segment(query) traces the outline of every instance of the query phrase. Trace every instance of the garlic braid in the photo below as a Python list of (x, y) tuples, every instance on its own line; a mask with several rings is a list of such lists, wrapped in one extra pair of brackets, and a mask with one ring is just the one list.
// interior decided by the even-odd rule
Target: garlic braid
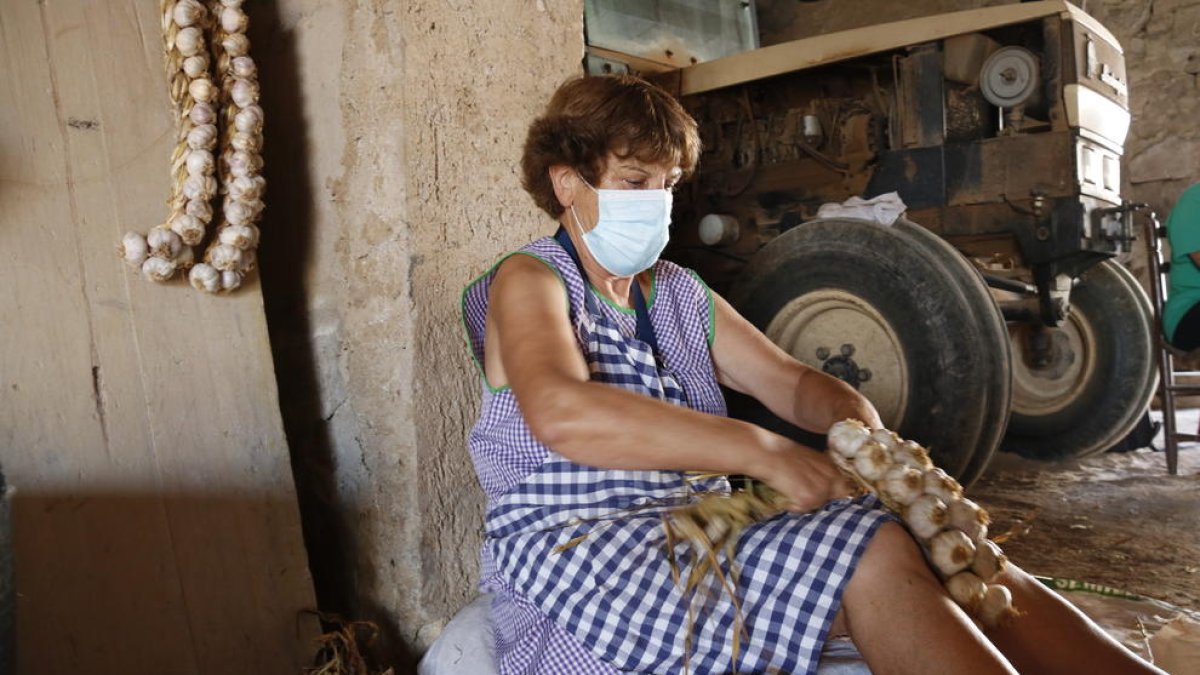
[(210, 242), (202, 262), (192, 268), (189, 278), (194, 287), (211, 293), (234, 290), (240, 286), (246, 274), (255, 268), (259, 231), (256, 225), (264, 208), (265, 179), (261, 176), (263, 112), (258, 104), (259, 90), (256, 67), (249, 54), (249, 41), (245, 34), (249, 20), (241, 8), (242, 0), (209, 0), (209, 11), (214, 18), (213, 47), (220, 81), (223, 133), (221, 137), (220, 166), (221, 190), (224, 197), (216, 238)]
[[(208, 0), (207, 6), (200, 0), (160, 0), (165, 62), (172, 105), (180, 125), (171, 161), (172, 182), (168, 200), (169, 214), (164, 223), (153, 228), (146, 236), (131, 231), (123, 236), (118, 252), (130, 265), (140, 268), (147, 279), (160, 282), (170, 280), (178, 270), (190, 270), (188, 277), (195, 288), (211, 292), (230, 291), (240, 286), (245, 274), (255, 269), (259, 234), (256, 225), (263, 209), (264, 179), (260, 176), (263, 112), (257, 104), (259, 93), (255, 64), (248, 55), (247, 18), (241, 8), (242, 0)], [(204, 263), (193, 265), (196, 247), (205, 239), (213, 216), (212, 201), (219, 189), (225, 197), (220, 225), (206, 252)], [(213, 83), (211, 60), (215, 55), (221, 87)], [(221, 141), (220, 162), (213, 152)]]
[(215, 162), (212, 152), (216, 141), (216, 117), (212, 102), (216, 93), (208, 72), (208, 58), (204, 35), (208, 11), (196, 0), (164, 0), (160, 5), (166, 70), (173, 109), (179, 120), (177, 140), (171, 163), (172, 184), (167, 202), (170, 212), (164, 223), (152, 228), (146, 237), (134, 232), (125, 234), (119, 252), (127, 262), (140, 268), (146, 279), (161, 282), (171, 279), (177, 270), (190, 268), (194, 257), (193, 246), (199, 244), (212, 217), (211, 199), (216, 193)]
[(989, 518), (985, 510), (963, 496), (963, 489), (955, 479), (933, 465), (926, 449), (885, 429), (870, 430), (858, 420), (844, 420), (831, 426), (828, 437), (831, 458), (842, 471), (862, 487), (879, 498), (888, 509), (901, 516), (919, 543), (953, 599), (973, 617), (987, 627), (1000, 625), (1019, 613), (1012, 606), (1011, 591), (995, 581), (1008, 562), (997, 544), (987, 538)]

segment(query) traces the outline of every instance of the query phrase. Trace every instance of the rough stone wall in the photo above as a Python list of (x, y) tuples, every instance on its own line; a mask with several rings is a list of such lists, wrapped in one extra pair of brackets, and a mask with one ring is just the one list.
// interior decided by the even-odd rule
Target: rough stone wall
[[(1078, 4), (1112, 31), (1125, 49), (1133, 122), (1125, 147), (1124, 179), (1126, 196), (1132, 200), (1148, 202), (1163, 218), (1183, 188), (1200, 179), (1200, 126), (1195, 121), (1200, 113), (1200, 0), (1085, 0)], [(831, 0), (798, 3), (793, 0), (757, 0), (763, 46), (864, 25), (979, 7), (1010, 4), (1012, 0), (916, 0), (900, 3), (889, 0), (857, 0), (851, 13), (844, 3)]]
[(526, 127), (559, 83), (582, 69), (582, 0), (527, 0), (485, 3), (438, 0), (279, 0), (252, 8), (252, 38), (261, 57), (268, 126), (266, 155), (271, 207), (261, 255), (269, 325), (318, 596), (323, 607), (378, 622), (384, 630), (384, 656), (404, 673), (454, 612), (475, 594), (483, 499), (465, 449), (465, 436), (476, 411), (479, 392), (461, 332), (458, 310), (460, 288), (502, 254), (552, 228), (521, 189), (516, 169)]

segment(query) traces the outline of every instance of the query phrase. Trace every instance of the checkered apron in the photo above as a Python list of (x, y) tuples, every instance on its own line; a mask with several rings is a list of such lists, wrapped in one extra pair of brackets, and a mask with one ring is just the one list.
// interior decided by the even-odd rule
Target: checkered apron
[[(888, 516), (871, 500), (838, 500), (805, 515), (784, 514), (746, 528), (739, 541), (732, 565), (737, 570), (737, 596), (748, 635), (734, 664), (732, 643), (737, 611), (728, 593), (716, 586), (688, 595), (674, 583), (661, 519), (664, 510), (692, 501), (699, 491), (729, 492), (725, 478), (689, 483), (681, 472), (607, 470), (576, 464), (538, 442), (525, 424), (511, 390), (490, 388), (484, 378), (482, 412), (469, 440), (472, 457), (489, 502), (485, 526), (482, 588), (497, 594), (493, 610), (500, 673), (678, 673), (684, 670), (685, 646), (692, 673), (813, 673), (845, 585), (872, 533)], [(635, 336), (635, 317), (598, 299), (568, 254), (549, 237), (519, 251), (542, 260), (562, 277), (576, 334), (593, 380), (712, 414), (726, 414), (709, 351), (713, 305), (707, 288), (690, 272), (663, 260), (655, 265), (650, 311), (660, 351), (659, 355)], [(463, 299), (464, 321), (473, 355), (481, 368), (491, 270), (467, 287)], [(677, 544), (674, 557), (685, 580), (694, 562), (687, 547)], [(732, 562), (721, 555), (722, 566), (728, 571)]]

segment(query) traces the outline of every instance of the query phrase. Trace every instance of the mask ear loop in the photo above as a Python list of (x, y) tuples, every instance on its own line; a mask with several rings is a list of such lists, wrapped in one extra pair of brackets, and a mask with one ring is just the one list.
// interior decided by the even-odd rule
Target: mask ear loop
[[(581, 239), (585, 233), (581, 220), (578, 215), (573, 202), (569, 207), (575, 222), (578, 233)], [(586, 180), (578, 170), (574, 170), (580, 181), (598, 196), (600, 192)], [(594, 224), (592, 230), (595, 226)]]

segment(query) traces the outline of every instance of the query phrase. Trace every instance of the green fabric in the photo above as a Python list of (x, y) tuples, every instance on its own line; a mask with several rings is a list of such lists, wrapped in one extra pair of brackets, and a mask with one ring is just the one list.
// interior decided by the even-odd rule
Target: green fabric
[(1170, 213), (1167, 223), (1167, 228), (1171, 251), (1168, 297), (1163, 312), (1164, 334), (1172, 339), (1181, 319), (1200, 299), (1200, 269), (1188, 255), (1200, 251), (1200, 182), (1185, 190)]
[(686, 270), (706, 292), (709, 312), (709, 325), (707, 331), (707, 338), (708, 344), (711, 349), (715, 341), (716, 322), (715, 311), (715, 303), (712, 290), (695, 271), (689, 268), (685, 268)]

